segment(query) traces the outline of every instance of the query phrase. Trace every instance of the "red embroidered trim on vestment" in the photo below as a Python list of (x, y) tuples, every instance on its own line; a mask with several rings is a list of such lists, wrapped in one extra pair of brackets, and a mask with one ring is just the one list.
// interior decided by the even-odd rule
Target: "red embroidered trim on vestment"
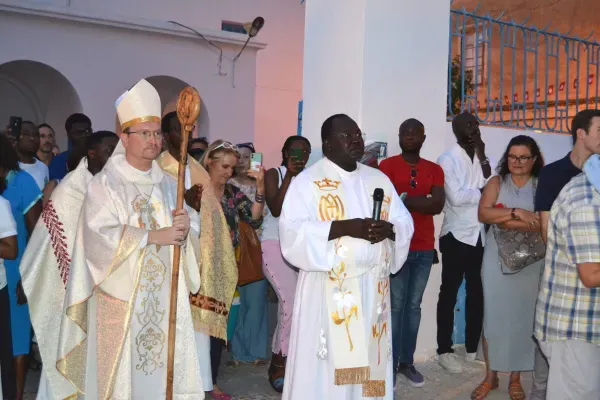
[(66, 239), (67, 239), (64, 233), (63, 225), (60, 221), (53, 205), (52, 200), (49, 200), (44, 209), (42, 214), (42, 218), (48, 230), (52, 246), (58, 265), (59, 272), (62, 280), (66, 288), (70, 267), (71, 259), (68, 253), (68, 249)]

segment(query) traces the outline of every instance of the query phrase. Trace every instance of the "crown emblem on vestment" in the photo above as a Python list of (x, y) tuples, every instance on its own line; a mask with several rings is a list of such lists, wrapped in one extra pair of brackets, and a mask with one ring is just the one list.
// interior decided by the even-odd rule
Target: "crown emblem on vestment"
[(322, 179), (324, 180), (318, 181), (314, 181), (314, 182), (320, 190), (325, 191), (330, 191), (337, 190), (341, 182), (337, 181), (333, 181), (327, 178)]

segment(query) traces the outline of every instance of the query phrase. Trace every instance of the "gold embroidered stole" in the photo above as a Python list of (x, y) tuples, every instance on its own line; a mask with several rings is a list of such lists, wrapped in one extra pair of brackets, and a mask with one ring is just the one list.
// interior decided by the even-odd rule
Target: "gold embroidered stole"
[(87, 168), (87, 161), (85, 157), (75, 170), (66, 176), (54, 190), (39, 219), (31, 236), (20, 264), (23, 287), (27, 296), (32, 324), (37, 334), (37, 339), (48, 383), (54, 396), (60, 399), (77, 397), (77, 388), (55, 369), (64, 301), (78, 221), (87, 186), (92, 177)]
[[(328, 341), (335, 370), (335, 385), (363, 384), (363, 397), (381, 397), (385, 395), (385, 383), (387, 363), (391, 356), (389, 289), (389, 268), (392, 249), (390, 241), (386, 240), (378, 245), (379, 251), (378, 261), (373, 265), (355, 265), (354, 248), (365, 246), (366, 241), (343, 236), (334, 242), (334, 264), (328, 275), (325, 286), (325, 296), (327, 300), (327, 330), (329, 337)], [(348, 219), (346, 198), (339, 173), (330, 165), (328, 160), (323, 159), (310, 169), (314, 179), (313, 192), (317, 206), (317, 215), (320, 221), (334, 221)], [(370, 310), (364, 310), (359, 278), (367, 272), (375, 277), (373, 287), (373, 303)], [(390, 184), (376, 175), (369, 177), (365, 193), (372, 193), (374, 188), (381, 187), (388, 191), (393, 189)], [(382, 219), (388, 219), (391, 197), (386, 196), (382, 209)], [(369, 334), (365, 336), (365, 324), (370, 324)]]
[[(189, 162), (190, 177), (192, 185), (199, 184), (203, 186), (200, 214), (200, 237), (201, 259), (200, 270), (201, 282), (200, 291), (196, 294), (190, 294), (190, 302), (195, 330), (211, 336), (227, 340), (227, 321), (238, 278), (237, 264), (228, 228), (219, 199), (214, 194), (208, 173), (200, 164), (190, 157)], [(178, 168), (178, 162), (167, 152), (162, 153), (157, 160), (160, 167), (168, 174), (177, 180)]]

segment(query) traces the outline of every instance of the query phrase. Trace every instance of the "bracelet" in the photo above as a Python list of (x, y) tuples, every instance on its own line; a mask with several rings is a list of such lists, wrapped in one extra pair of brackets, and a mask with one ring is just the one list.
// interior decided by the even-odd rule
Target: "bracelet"
[(483, 165), (488, 165), (490, 164), (489, 160), (490, 159), (486, 157), (484, 160), (480, 161), (480, 165), (485, 166)]
[(264, 204), (265, 202), (265, 196), (263, 195), (256, 194), (255, 197), (255, 202), (259, 204)]

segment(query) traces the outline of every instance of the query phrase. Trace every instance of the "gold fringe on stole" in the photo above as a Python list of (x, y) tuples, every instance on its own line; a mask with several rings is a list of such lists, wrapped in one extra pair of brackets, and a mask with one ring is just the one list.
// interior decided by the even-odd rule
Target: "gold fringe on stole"
[(370, 376), (370, 367), (366, 366), (367, 367), (363, 367), (340, 369), (335, 369), (335, 385), (341, 385), (360, 384), (364, 383), (368, 381)]
[(363, 383), (363, 397), (384, 397), (386, 393), (385, 386), (385, 381), (375, 381), (371, 380)]
[(222, 324), (227, 321), (227, 319), (222, 320), (218, 315), (206, 310), (201, 309), (193, 304), (190, 304), (191, 308), (192, 318), (195, 331), (217, 338), (224, 338), (227, 343), (227, 326)]

